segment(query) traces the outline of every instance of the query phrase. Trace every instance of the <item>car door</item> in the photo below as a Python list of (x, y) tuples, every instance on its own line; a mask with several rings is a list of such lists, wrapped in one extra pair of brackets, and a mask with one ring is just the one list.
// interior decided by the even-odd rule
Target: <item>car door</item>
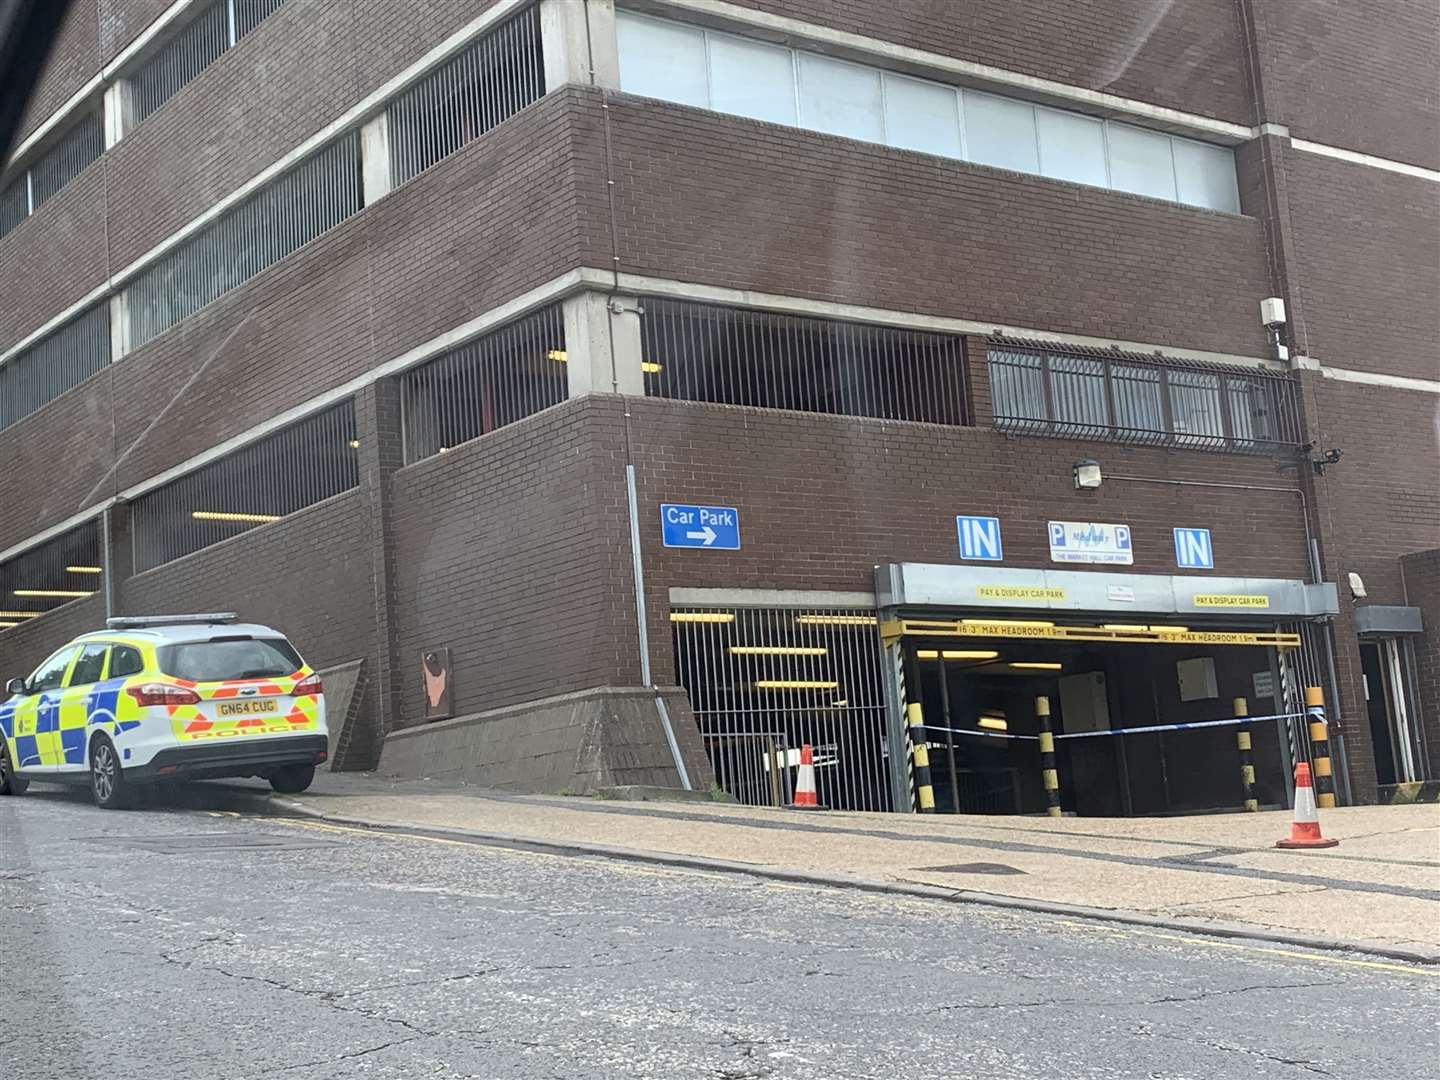
[(61, 693), (59, 710), (58, 749), (57, 770), (62, 773), (84, 772), (88, 765), (86, 758), (87, 729), (95, 687), (103, 679), (110, 648), (109, 643), (99, 642), (83, 645), (73, 663)]
[(55, 653), (37, 668), (27, 681), (26, 696), (16, 705), (14, 720), (16, 753), (14, 767), (27, 772), (54, 772), (60, 759), (59, 744), (59, 705), (64, 681), (72, 662), (80, 651), (79, 646), (69, 645)]

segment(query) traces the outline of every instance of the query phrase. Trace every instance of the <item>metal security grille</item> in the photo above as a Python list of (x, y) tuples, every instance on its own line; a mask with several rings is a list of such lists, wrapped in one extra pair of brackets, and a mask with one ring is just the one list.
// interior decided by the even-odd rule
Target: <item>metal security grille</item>
[(132, 347), (138, 347), (359, 211), (363, 203), (357, 132), (350, 132), (325, 147), (143, 272), (125, 289)]
[(91, 596), (103, 587), (103, 569), (100, 552), (100, 533), (97, 521), (90, 521), (0, 564), (0, 633), (22, 625), (66, 603)]
[(29, 216), (29, 179), (27, 173), (22, 173), (0, 191), (0, 238), (9, 233)]
[(890, 810), (880, 644), (873, 610), (681, 609), (671, 612), (678, 676), (688, 692), (718, 784), (741, 802), (754, 805), (784, 805), (792, 801), (796, 767), (803, 744), (812, 746), (819, 802), (835, 808), (878, 811)]
[(414, 462), (438, 453), (566, 400), (568, 387), (563, 319), (559, 306), (550, 306), (407, 372), (401, 379), (406, 462)]
[(258, 26), (266, 18), (278, 10), (285, 0), (231, 0), (236, 39), (243, 37)]
[(103, 303), (90, 309), (0, 366), (0, 430), (5, 428), (36, 411), (55, 398), (106, 367), (112, 358), (108, 304)]
[(131, 125), (141, 123), (201, 73), (242, 37), (281, 6), (284, 0), (220, 0), (205, 7), (198, 16), (131, 75)]
[(476, 41), (463, 52), (390, 103), (387, 111), (390, 134), (392, 181), (396, 187), (462, 147), (540, 97), (545, 93), (539, 5), (532, 5)]
[(132, 505), (135, 564), (137, 573), (202, 549), (353, 488), (359, 483), (358, 446), (353, 398), (284, 429), (137, 499)]
[(1071, 353), (991, 343), (988, 362), (995, 425), (1002, 430), (1118, 442), (1261, 453), (1300, 445), (1300, 425), (1293, 383), (1284, 373), (1242, 372), (1216, 365), (1160, 363), (1136, 357), (1103, 355), (1100, 351)]
[(646, 297), (643, 304), (642, 329), (646, 391), (649, 395), (674, 399), (953, 425), (967, 424), (962, 341), (957, 337)]

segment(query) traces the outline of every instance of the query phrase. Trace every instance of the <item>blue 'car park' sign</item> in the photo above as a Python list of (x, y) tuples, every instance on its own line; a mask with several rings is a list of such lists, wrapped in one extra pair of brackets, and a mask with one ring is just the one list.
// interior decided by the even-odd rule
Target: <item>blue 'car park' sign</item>
[(683, 504), (660, 504), (663, 546), (674, 548), (695, 548), (736, 551), (741, 547), (738, 509), (732, 507), (708, 506)]

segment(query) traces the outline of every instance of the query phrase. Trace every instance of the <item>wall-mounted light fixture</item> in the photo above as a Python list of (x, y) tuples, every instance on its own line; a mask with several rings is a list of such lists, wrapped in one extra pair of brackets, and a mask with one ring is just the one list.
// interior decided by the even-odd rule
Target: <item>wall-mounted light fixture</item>
[(1092, 459), (1082, 459), (1074, 463), (1073, 469), (1074, 485), (1077, 490), (1090, 490), (1097, 489), (1101, 486), (1103, 479), (1101, 468), (1098, 462)]

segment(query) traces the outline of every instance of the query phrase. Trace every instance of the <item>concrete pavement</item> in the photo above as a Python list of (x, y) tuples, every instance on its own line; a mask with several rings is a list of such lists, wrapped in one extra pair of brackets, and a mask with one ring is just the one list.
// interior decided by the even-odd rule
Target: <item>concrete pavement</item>
[(0, 799), (0, 1077), (45, 1080), (658, 1080), (1095, 1080), (1335, 1077), (1395, 1080), (1431, 1075), (1439, 1046), (1433, 1021), (1440, 971), (1426, 967), (973, 906), (946, 904), (583, 857), (559, 857), (478, 844), (212, 809), (246, 802), (214, 784), (162, 795), (142, 811), (99, 812), (81, 795), (38, 785), (24, 799)]
[(1083, 909), (1155, 924), (1327, 946), (1344, 945), (1392, 956), (1440, 962), (1440, 807), (1433, 805), (1342, 808), (1323, 812), (1324, 832), (1343, 841), (1336, 849), (1301, 852), (1277, 851), (1273, 842), (1289, 832), (1289, 812), (1132, 819), (918, 816), (830, 812), (810, 814), (716, 803), (621, 803), (579, 798), (515, 795), (419, 782), (395, 783), (369, 776), (322, 775), (311, 792), (297, 798), (271, 800), (280, 809), (364, 824), (471, 832), (544, 846), (623, 850), (631, 856), (881, 887), (960, 899), (1031, 905), (1058, 910)]

